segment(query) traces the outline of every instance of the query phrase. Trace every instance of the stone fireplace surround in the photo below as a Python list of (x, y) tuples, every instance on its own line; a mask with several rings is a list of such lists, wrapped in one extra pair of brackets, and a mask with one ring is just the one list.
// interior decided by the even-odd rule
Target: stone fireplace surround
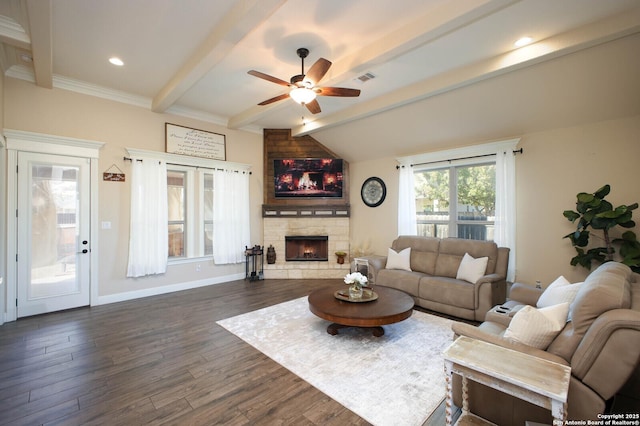
[[(341, 158), (309, 135), (293, 137), (290, 129), (264, 129), (264, 175), (263, 190), (264, 194), (263, 215), (263, 243), (265, 250), (270, 246), (274, 247), (277, 261), (273, 264), (264, 263), (264, 279), (287, 279), (342, 278), (349, 273), (349, 258), (342, 264), (337, 263), (336, 251), (350, 252), (349, 166), (347, 161), (343, 161), (343, 176), (344, 182), (343, 197), (339, 200), (334, 198), (294, 199), (286, 200), (274, 198), (274, 160), (285, 158)], [(320, 261), (285, 261), (285, 236), (328, 236), (328, 260)]]
[[(272, 245), (276, 252), (276, 264), (264, 264), (264, 279), (297, 279), (320, 278), (343, 278), (349, 271), (349, 263), (347, 259), (343, 265), (337, 263), (335, 252), (340, 251), (349, 252), (349, 217), (310, 218), (304, 217), (298, 217), (292, 218), (284, 217), (270, 218), (266, 216), (263, 220), (263, 240), (265, 249)], [(328, 236), (328, 261), (285, 261), (285, 236), (315, 236)]]

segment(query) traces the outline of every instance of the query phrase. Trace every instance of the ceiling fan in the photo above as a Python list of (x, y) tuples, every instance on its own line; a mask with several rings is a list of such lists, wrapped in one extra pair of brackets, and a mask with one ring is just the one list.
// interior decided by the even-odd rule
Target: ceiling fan
[(283, 86), (289, 87), (290, 91), (281, 95), (268, 99), (257, 105), (267, 105), (287, 98), (291, 98), (298, 103), (306, 106), (309, 111), (313, 114), (321, 113), (321, 108), (315, 96), (356, 97), (360, 95), (360, 89), (332, 87), (322, 87), (316, 86), (328, 71), (332, 63), (324, 58), (320, 58), (311, 66), (306, 74), (304, 72), (304, 59), (309, 55), (309, 50), (305, 48), (298, 48), (297, 55), (301, 58), (302, 64), (301, 74), (295, 75), (287, 82), (278, 78), (253, 70), (248, 71), (248, 74)]

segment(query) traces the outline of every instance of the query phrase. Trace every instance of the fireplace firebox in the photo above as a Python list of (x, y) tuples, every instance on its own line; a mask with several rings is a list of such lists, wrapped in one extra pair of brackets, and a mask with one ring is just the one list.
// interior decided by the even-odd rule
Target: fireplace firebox
[(285, 236), (285, 261), (328, 261), (328, 236)]

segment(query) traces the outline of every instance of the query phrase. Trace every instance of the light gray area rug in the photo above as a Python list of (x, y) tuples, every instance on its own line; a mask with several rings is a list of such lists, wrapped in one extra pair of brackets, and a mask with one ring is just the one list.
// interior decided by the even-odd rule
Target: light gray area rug
[(307, 296), (295, 300), (216, 322), (217, 323), (369, 422), (380, 426), (421, 425), (442, 401), (445, 395), (445, 383), (442, 352), (452, 342), (451, 320), (415, 311), (410, 318), (400, 323), (384, 326), (386, 332), (382, 337), (374, 338), (368, 330), (351, 328), (341, 329), (337, 336), (330, 336), (325, 329), (330, 323), (317, 317), (308, 310)]

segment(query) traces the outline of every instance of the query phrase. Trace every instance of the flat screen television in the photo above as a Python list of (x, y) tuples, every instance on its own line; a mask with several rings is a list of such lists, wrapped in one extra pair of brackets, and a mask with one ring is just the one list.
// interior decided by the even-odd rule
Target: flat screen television
[(321, 158), (299, 159), (274, 159), (274, 178), (275, 198), (343, 198), (343, 159), (337, 159)]

